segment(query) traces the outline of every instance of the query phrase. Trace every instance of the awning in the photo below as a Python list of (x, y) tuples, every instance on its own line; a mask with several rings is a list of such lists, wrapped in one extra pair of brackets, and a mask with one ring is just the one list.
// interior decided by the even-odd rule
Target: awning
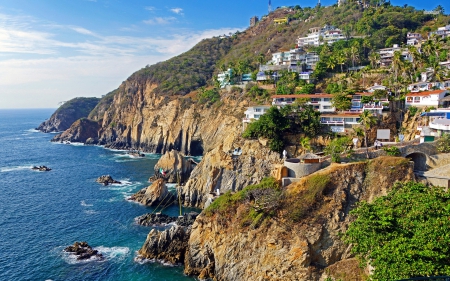
[(446, 116), (446, 112), (424, 112), (420, 115), (423, 116), (438, 117), (444, 117)]

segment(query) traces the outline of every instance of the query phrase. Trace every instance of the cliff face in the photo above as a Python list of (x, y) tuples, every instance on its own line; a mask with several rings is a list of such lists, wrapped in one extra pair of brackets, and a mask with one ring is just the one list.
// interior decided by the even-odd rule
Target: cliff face
[(84, 117), (88, 117), (89, 113), (93, 110), (100, 100), (99, 98), (88, 98), (78, 97), (80, 98), (75, 98), (66, 102), (57, 109), (52, 115), (49, 119), (41, 123), (36, 129), (45, 133), (52, 132), (60, 132), (66, 130), (77, 120)]
[[(368, 163), (336, 164), (303, 179), (299, 182), (286, 187), (286, 199), (292, 204), (284, 204), (274, 217), (266, 219), (259, 227), (243, 227), (244, 215), (248, 209), (248, 203), (240, 204), (238, 208), (227, 212), (208, 215), (204, 212), (197, 219), (192, 228), (185, 260), (185, 273), (192, 275), (202, 275), (202, 277), (213, 277), (217, 280), (323, 280), (328, 276), (349, 280), (363, 280), (364, 271), (358, 269), (357, 262), (350, 254), (350, 247), (341, 240), (339, 234), (345, 231), (352, 219), (349, 213), (355, 206), (356, 201), (371, 200), (376, 197), (385, 194), (396, 180), (409, 180), (414, 179), (412, 164), (403, 158), (381, 157)], [(293, 222), (289, 218), (307, 198), (300, 195), (306, 189), (315, 187), (311, 183), (318, 178), (328, 178), (327, 184), (313, 208), (308, 210), (299, 221)]]
[[(230, 135), (222, 141), (224, 143), (205, 154), (202, 160), (196, 168), (194, 168), (188, 181), (182, 188), (181, 193), (182, 198), (185, 205), (203, 208), (209, 193), (216, 193), (217, 188), (221, 194), (230, 191), (238, 191), (249, 185), (258, 183), (265, 177), (269, 176), (275, 165), (281, 163), (280, 154), (271, 151), (257, 141), (253, 141), (243, 140)], [(229, 152), (235, 148), (240, 148), (243, 153), (239, 156), (234, 156)]]

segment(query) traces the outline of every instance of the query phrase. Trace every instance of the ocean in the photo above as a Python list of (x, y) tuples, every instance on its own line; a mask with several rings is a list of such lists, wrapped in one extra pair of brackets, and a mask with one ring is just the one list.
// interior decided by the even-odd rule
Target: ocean
[[(143, 158), (131, 158), (125, 152), (110, 150), (96, 146), (87, 146), (76, 144), (63, 144), (49, 142), (55, 134), (46, 134), (34, 130), (41, 122), (50, 117), (55, 109), (22, 109), (20, 110), (0, 110), (0, 280), (148, 280), (195, 280), (184, 275), (182, 266), (170, 266), (151, 261), (141, 262), (134, 261), (138, 251), (143, 244), (151, 228), (135, 225), (134, 218), (145, 213), (152, 212), (152, 208), (143, 206), (126, 200), (128, 196), (148, 185), (148, 178), (153, 175), (153, 168), (161, 155), (148, 154)], [(86, 241), (105, 256), (104, 261), (78, 261), (62, 250), (77, 241)], [(103, 186), (95, 182), (96, 178), (107, 174), (123, 183), (119, 185)], [(163, 210), (165, 214), (176, 216), (179, 212), (178, 206), (171, 206)], [(48, 172), (32, 171), (31, 166), (45, 165), (53, 169)], [(192, 209), (182, 209), (186, 213)]]

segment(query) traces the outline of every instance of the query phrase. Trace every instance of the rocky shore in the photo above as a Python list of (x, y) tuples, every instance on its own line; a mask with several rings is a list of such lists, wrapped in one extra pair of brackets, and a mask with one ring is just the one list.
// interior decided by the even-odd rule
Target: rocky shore
[(75, 242), (74, 244), (65, 248), (64, 251), (72, 254), (76, 256), (78, 261), (79, 260), (85, 260), (93, 258), (95, 258), (99, 260), (103, 259), (103, 255), (96, 250), (95, 250), (86, 242)]
[(186, 227), (192, 225), (199, 214), (195, 212), (189, 212), (191, 213), (186, 213), (182, 216), (176, 217), (172, 217), (165, 214), (159, 213), (155, 214), (151, 213), (145, 214), (136, 218), (135, 219), (136, 223), (140, 225), (147, 226), (164, 226), (173, 223), (180, 226)]

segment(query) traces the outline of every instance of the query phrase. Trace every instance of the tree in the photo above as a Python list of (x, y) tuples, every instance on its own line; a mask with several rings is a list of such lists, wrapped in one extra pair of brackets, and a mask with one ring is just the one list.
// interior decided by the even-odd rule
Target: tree
[(347, 60), (347, 58), (344, 52), (342, 51), (340, 52), (338, 52), (336, 56), (336, 63), (340, 65), (341, 67), (341, 72), (343, 72), (343, 64), (344, 66)]
[(310, 138), (306, 136), (306, 137), (301, 138), (299, 143), (302, 149), (302, 153), (305, 152), (305, 153), (309, 151), (310, 149), (311, 151), (311, 143), (310, 145), (311, 140)]
[(257, 120), (249, 124), (243, 134), (243, 138), (256, 138), (263, 137), (269, 139), (269, 145), (270, 149), (277, 152), (281, 152), (284, 145), (283, 138), (283, 132), (290, 128), (290, 121), (287, 116), (280, 111), (277, 107), (272, 107)]
[(368, 129), (376, 123), (376, 117), (372, 115), (372, 114), (369, 110), (365, 110), (360, 114), (359, 118), (360, 118), (358, 122), (362, 125), (363, 125), (365, 142), (366, 150), (366, 157), (369, 158), (368, 150), (367, 131)]
[(362, 265), (370, 264), (373, 268), (371, 280), (396, 280), (417, 277), (450, 275), (450, 253), (448, 229), (450, 228), (450, 194), (440, 187), (430, 188), (421, 183), (409, 182), (407, 183), (397, 183), (387, 195), (376, 199), (372, 203), (360, 202), (357, 208), (350, 213), (357, 217), (343, 237), (345, 241), (352, 244), (352, 252), (360, 258)]
[(346, 137), (339, 137), (332, 140), (327, 146), (324, 151), (326, 154), (331, 156), (331, 158), (332, 162), (339, 163), (341, 160), (341, 154), (351, 149), (351, 140), (350, 138), (345, 136)]
[(444, 134), (438, 139), (438, 143), (437, 150), (442, 153), (449, 153), (450, 151), (450, 134)]
[(369, 59), (371, 67), (373, 68), (377, 68), (377, 67), (380, 62), (380, 54), (378, 52), (372, 51), (371, 51), (369, 55)]
[(334, 93), (331, 101), (332, 105), (337, 109), (335, 110), (342, 111), (348, 110), (350, 109), (352, 105), (351, 98), (345, 93)]
[(402, 67), (403, 61), (402, 53), (399, 51), (395, 51), (393, 57), (391, 67), (393, 71), (395, 76), (395, 80), (398, 81), (398, 76), (399, 72)]

